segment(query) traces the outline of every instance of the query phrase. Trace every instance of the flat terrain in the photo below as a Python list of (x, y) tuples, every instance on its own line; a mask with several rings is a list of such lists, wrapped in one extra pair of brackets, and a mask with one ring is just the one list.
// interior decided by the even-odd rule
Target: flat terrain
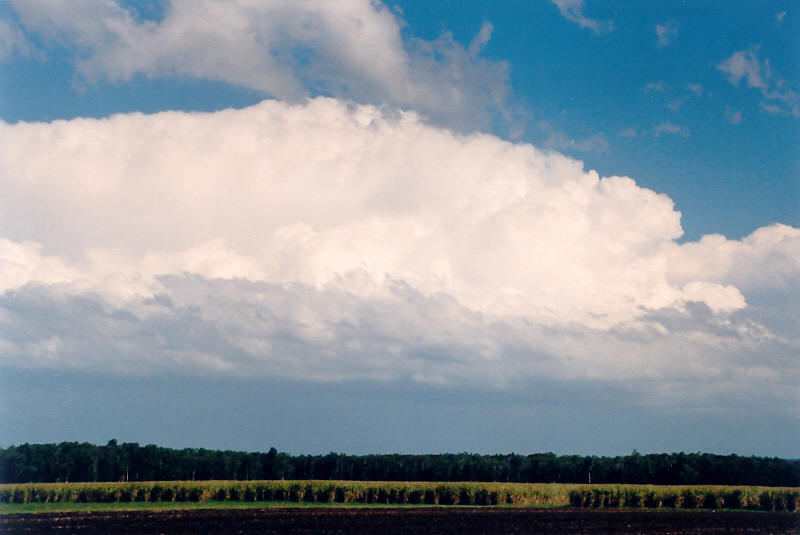
[(296, 508), (94, 512), (68, 513), (12, 514), (0, 516), (0, 534), (36, 534), (59, 533), (95, 534), (106, 533), (148, 535), (153, 534), (209, 535), (214, 534), (374, 534), (551, 534), (653, 534), (660, 535), (717, 534), (800, 534), (800, 515), (785, 512), (620, 510), (501, 508), (457, 507), (397, 508), (374, 507), (370, 508)]

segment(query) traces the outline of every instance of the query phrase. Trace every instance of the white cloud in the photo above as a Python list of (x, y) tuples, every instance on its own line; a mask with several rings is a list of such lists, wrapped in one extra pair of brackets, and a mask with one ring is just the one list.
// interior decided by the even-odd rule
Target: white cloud
[[(83, 261), (84, 248), (90, 248), (93, 262), (122, 270), (132, 258), (142, 258), (140, 270), (151, 275), (188, 270), (211, 276), (238, 276), (267, 281), (297, 280), (325, 286), (348, 273), (365, 271), (376, 282), (388, 275), (428, 291), (443, 291), (479, 310), (561, 316), (608, 314), (615, 308), (626, 317), (630, 315), (627, 281), (616, 289), (603, 278), (613, 271), (620, 274), (639, 246), (647, 250), (680, 235), (679, 217), (668, 198), (637, 186), (628, 178), (599, 179), (595, 172), (584, 173), (579, 162), (484, 135), (463, 138), (425, 125), (412, 114), (393, 118), (371, 107), (354, 107), (332, 100), (319, 99), (295, 108), (272, 100), (245, 110), (228, 110), (211, 114), (162, 113), (153, 116), (119, 115), (103, 120), (81, 120), (3, 126), (3, 194), (17, 200), (2, 211), (2, 224), (12, 239), (42, 242), (45, 251)], [(589, 276), (576, 285), (557, 264)], [(626, 236), (625, 254), (605, 242)], [(623, 229), (635, 220), (641, 227), (636, 233)], [(585, 250), (586, 239), (596, 244), (598, 251)], [(598, 263), (607, 263), (607, 274), (597, 272)], [(498, 293), (496, 280), (506, 281)]]
[(576, 140), (574, 137), (568, 137), (562, 132), (555, 131), (547, 122), (540, 122), (537, 126), (544, 131), (549, 133), (544, 145), (548, 148), (571, 152), (587, 152), (600, 153), (607, 152), (609, 148), (608, 140), (602, 134), (594, 134), (588, 138)]
[(746, 293), (795, 294), (800, 288), (792, 279), (800, 268), (800, 230), (786, 225), (776, 224), (766, 227), (762, 227), (740, 241), (727, 239), (720, 235), (706, 235), (700, 241), (683, 244), (680, 248), (675, 249), (676, 257), (671, 260), (670, 272), (673, 281), (686, 283), (692, 277), (700, 277), (704, 280), (712, 282), (732, 284)]
[(655, 28), (659, 47), (667, 47), (678, 34), (679, 30), (676, 22), (670, 20), (662, 24), (657, 24)]
[(535, 377), (617, 380), (659, 379), (665, 390), (650, 394), (664, 399), (689, 390), (687, 381), (712, 381), (723, 391), (757, 387), (789, 390), (783, 382), (797, 379), (798, 334), (791, 326), (792, 304), (800, 292), (800, 230), (781, 225), (762, 228), (740, 241), (714, 236), (679, 245), (680, 217), (671, 200), (624, 177), (602, 178), (563, 155), (485, 135), (464, 136), (428, 125), (412, 114), (396, 115), (331, 99), (315, 99), (301, 106), (269, 101), (250, 108), (209, 113), (128, 114), (102, 119), (0, 125), (0, 229), (1, 334), (5, 363), (14, 366), (75, 367), (121, 371), (198, 370), (204, 373), (259, 374), (328, 380), (360, 378), (499, 384)]
[(761, 103), (761, 108), (765, 111), (771, 114), (776, 115), (781, 113), (782, 112), (782, 108), (776, 105), (770, 104), (768, 104), (764, 102)]
[(79, 49), (76, 69), (89, 81), (104, 79), (122, 83), (138, 75), (150, 77), (185, 76), (221, 81), (248, 88), (295, 104), (314, 94), (327, 94), (359, 101), (416, 110), (436, 122), (467, 131), (488, 124), (496, 114), (508, 118), (508, 70), (505, 63), (485, 60), (478, 55), (491, 36), (492, 24), (485, 23), (467, 50), (447, 33), (432, 41), (412, 38), (405, 44), (401, 35), (402, 22), (393, 11), (379, 3), (366, 0), (297, 2), (280, 0), (270, 2), (195, 0), (171, 0), (161, 21), (139, 20), (112, 0), (78, 1), (62, 4), (41, 0), (14, 3), (25, 29)]
[(703, 87), (702, 85), (698, 83), (699, 84), (688, 84), (687, 88), (690, 91), (697, 97), (701, 97), (703, 94)]
[(775, 16), (776, 22), (781, 25), (786, 15), (786, 11), (782, 11), (777, 13), (776, 14)]
[[(161, 277), (159, 293), (114, 304), (95, 292), (78, 293), (54, 287), (32, 285), (0, 295), (0, 310), (7, 333), (1, 363), (17, 367), (98, 370), (129, 374), (171, 373), (252, 377), (276, 377), (327, 382), (362, 379), (505, 388), (535, 380), (595, 381), (627, 384), (642, 403), (712, 406), (720, 400), (743, 399), (767, 390), (788, 410), (796, 406), (799, 371), (795, 358), (800, 348), (796, 331), (763, 330), (759, 310), (719, 315), (688, 300), (685, 309), (654, 311), (634, 324), (605, 331), (573, 325), (549, 326), (519, 318), (489, 318), (465, 308), (447, 295), (425, 295), (400, 282), (389, 283), (382, 296), (358, 296), (332, 288), (318, 289), (304, 284), (280, 285), (236, 279), (212, 279), (186, 274)], [(722, 302), (730, 300), (725, 287), (713, 287)], [(694, 290), (706, 291), (688, 286), (687, 299)], [(789, 313), (788, 322), (800, 319)]]
[(468, 50), (471, 55), (476, 56), (480, 53), (481, 49), (489, 42), (494, 28), (492, 24), (488, 22), (484, 22), (479, 32), (470, 43)]
[(551, 0), (558, 8), (562, 16), (571, 21), (577, 23), (582, 27), (591, 29), (594, 33), (599, 33), (613, 29), (613, 24), (609, 21), (599, 21), (586, 17), (583, 12), (584, 8), (584, 0)]
[(655, 137), (659, 137), (663, 134), (677, 135), (683, 137), (690, 137), (691, 132), (689, 128), (685, 126), (672, 123), (671, 121), (666, 121), (656, 126), (651, 129), (651, 134)]
[(34, 49), (24, 35), (19, 26), (7, 20), (0, 20), (0, 61), (4, 61), (16, 53), (22, 56), (27, 57), (33, 55)]
[(726, 117), (730, 123), (735, 125), (740, 123), (742, 119), (742, 115), (741, 111), (736, 111), (728, 109), (726, 112)]
[(645, 87), (645, 91), (659, 92), (664, 92), (667, 88), (666, 84), (661, 80), (657, 81), (652, 81), (648, 83)]
[(635, 138), (638, 136), (638, 132), (636, 128), (634, 127), (629, 127), (619, 133), (620, 138), (621, 137), (630, 138)]
[(666, 106), (672, 111), (676, 111), (680, 109), (684, 101), (680, 100), (674, 100), (669, 102), (668, 102)]
[(784, 113), (795, 116), (800, 116), (800, 97), (781, 76), (776, 73), (768, 60), (760, 60), (757, 53), (759, 48), (755, 47), (748, 50), (738, 51), (717, 66), (734, 86), (738, 87), (742, 80), (746, 80), (747, 86), (751, 88), (759, 89), (763, 95), (762, 108), (773, 114)]
[(736, 86), (740, 83), (742, 79), (745, 79), (749, 87), (766, 89), (767, 85), (761, 74), (762, 66), (754, 50), (736, 52), (717, 67), (721, 71), (725, 72), (730, 82)]
[(56, 257), (43, 255), (41, 244), (34, 242), (25, 242), (19, 243), (4, 239), (0, 239), (0, 267), (3, 275), (0, 279), (0, 291), (20, 287), (31, 281), (35, 281), (47, 284), (54, 284), (72, 281), (81, 278), (82, 274), (80, 270), (69, 266), (61, 259)]

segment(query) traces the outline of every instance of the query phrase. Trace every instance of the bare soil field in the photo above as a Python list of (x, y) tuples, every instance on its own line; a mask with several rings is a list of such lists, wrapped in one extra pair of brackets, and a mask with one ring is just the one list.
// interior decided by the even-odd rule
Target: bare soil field
[(282, 508), (274, 509), (159, 511), (137, 511), (90, 513), (11, 514), (0, 517), (0, 534), (45, 534), (52, 533), (101, 534), (208, 534), (338, 534), (347, 535), (370, 534), (585, 534), (645, 534), (676, 535), (701, 534), (800, 534), (800, 514), (774, 512), (680, 511), (489, 508)]

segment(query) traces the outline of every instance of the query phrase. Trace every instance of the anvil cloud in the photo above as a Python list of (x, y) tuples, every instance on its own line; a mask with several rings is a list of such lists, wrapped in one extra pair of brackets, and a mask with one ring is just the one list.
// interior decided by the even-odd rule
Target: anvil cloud
[(321, 97), (297, 106), (270, 100), (245, 109), (202, 113), (123, 114), (102, 118), (0, 126), (2, 198), (0, 251), (4, 364), (25, 367), (105, 368), (122, 373), (149, 373), (160, 370), (294, 377), (322, 381), (362, 378), (498, 385), (535, 377), (662, 380), (651, 394), (658, 401), (683, 396), (692, 381), (714, 379), (715, 386), (695, 398), (767, 385), (782, 399), (796, 399), (798, 334), (789, 327), (798, 317), (794, 300), (800, 292), (800, 230), (781, 224), (761, 228), (739, 242), (715, 235), (681, 245), (680, 214), (669, 197), (641, 187), (628, 177), (602, 177), (567, 156), (484, 134), (464, 135), (428, 124), (412, 113), (400, 113)]

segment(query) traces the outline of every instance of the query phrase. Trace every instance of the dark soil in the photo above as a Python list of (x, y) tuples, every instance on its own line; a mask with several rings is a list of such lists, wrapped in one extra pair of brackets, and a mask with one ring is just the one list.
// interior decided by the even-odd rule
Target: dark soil
[(748, 512), (614, 510), (442, 508), (289, 508), (283, 509), (209, 510), (109, 512), (101, 513), (63, 513), (11, 514), (0, 517), (0, 534), (43, 534), (47, 533), (76, 534), (208, 534), (337, 534), (348, 535), (371, 534), (572, 534), (650, 534), (673, 535), (698, 534), (800, 534), (800, 514)]

